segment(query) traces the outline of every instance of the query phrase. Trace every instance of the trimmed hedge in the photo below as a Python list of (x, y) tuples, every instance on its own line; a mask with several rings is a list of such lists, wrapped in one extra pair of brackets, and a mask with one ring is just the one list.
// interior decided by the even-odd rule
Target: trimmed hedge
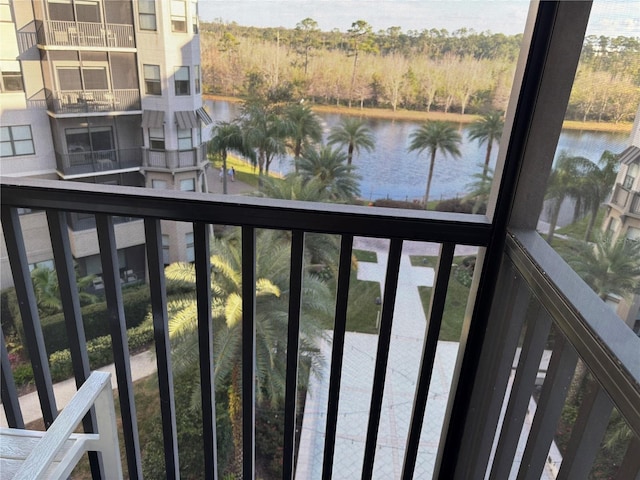
[[(113, 363), (113, 352), (111, 339), (110, 335), (99, 337), (87, 342), (87, 349), (91, 371)], [(73, 376), (70, 349), (66, 349), (52, 353), (49, 358), (50, 368), (53, 381), (56, 382), (67, 379)], [(133, 351), (145, 346), (153, 341), (153, 329), (151, 320), (127, 330), (129, 349)]]
[[(127, 329), (136, 327), (142, 323), (150, 309), (150, 295), (147, 285), (122, 290), (123, 304)], [(96, 338), (109, 335), (109, 329), (108, 312), (105, 301), (96, 303), (85, 306), (81, 308), (85, 335), (87, 342)], [(41, 324), (46, 350), (49, 354), (69, 348), (63, 312), (41, 318)], [(7, 296), (10, 311), (23, 345), (26, 344), (15, 293), (12, 289)], [(167, 282), (167, 296), (185, 292), (185, 287), (171, 282)]]

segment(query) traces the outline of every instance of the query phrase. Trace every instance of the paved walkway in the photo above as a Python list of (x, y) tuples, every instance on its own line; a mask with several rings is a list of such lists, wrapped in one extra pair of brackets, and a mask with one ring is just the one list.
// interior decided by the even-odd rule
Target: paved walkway
[[(155, 355), (150, 350), (130, 357), (130, 362), (133, 381), (145, 378), (156, 371), (156, 366)], [(25, 424), (41, 419), (42, 415), (38, 398), (38, 394), (34, 391), (19, 398), (23, 417)], [(54, 384), (54, 393), (58, 410), (60, 410), (66, 406), (77, 390), (74, 378)], [(115, 366), (112, 364), (97, 370), (111, 372), (112, 389), (117, 389), (117, 383), (115, 375)], [(7, 427), (7, 422), (3, 407), (0, 411), (0, 426)]]

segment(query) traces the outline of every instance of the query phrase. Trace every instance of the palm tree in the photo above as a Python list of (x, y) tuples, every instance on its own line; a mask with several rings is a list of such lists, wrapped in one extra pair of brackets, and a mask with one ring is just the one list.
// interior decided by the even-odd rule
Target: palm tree
[(354, 153), (358, 154), (361, 149), (371, 152), (375, 147), (375, 142), (373, 134), (371, 130), (362, 119), (345, 117), (338, 125), (333, 127), (328, 137), (328, 144), (332, 145), (336, 144), (342, 147), (347, 146), (347, 164), (351, 166)]
[(493, 181), (493, 172), (490, 168), (485, 172), (472, 174), (472, 176), (475, 180), (466, 186), (470, 190), (463, 200), (468, 201), (474, 201), (473, 209), (472, 213), (485, 213), (489, 198)]
[(238, 123), (234, 122), (220, 122), (213, 128), (211, 139), (208, 145), (209, 154), (220, 154), (222, 158), (222, 166), (223, 194), (227, 194), (227, 156), (229, 151), (233, 151), (250, 158), (255, 162), (252, 150), (248, 148), (245, 137)]
[(600, 207), (609, 194), (617, 176), (618, 162), (618, 155), (607, 150), (602, 154), (597, 166), (588, 171), (585, 178), (585, 207), (588, 211), (590, 216), (589, 221), (585, 233), (584, 240), (588, 242), (590, 238)]
[[(51, 315), (57, 313), (62, 312), (62, 306), (60, 296), (58, 278), (55, 270), (44, 267), (37, 267), (31, 272), (31, 276), (38, 309), (41, 315)], [(79, 301), (82, 306), (94, 303), (98, 300), (97, 296), (84, 290), (91, 285), (95, 275), (81, 276), (76, 276), (76, 284), (78, 289)]]
[(300, 174), (305, 180), (318, 179), (321, 183), (331, 199), (335, 201), (348, 201), (352, 200), (359, 195), (359, 186), (358, 182), (359, 178), (353, 171), (355, 167), (346, 163), (346, 155), (338, 150), (334, 150), (329, 146), (323, 146), (318, 150), (311, 148), (306, 148), (303, 153), (299, 163)]
[(611, 294), (625, 297), (632, 293), (638, 293), (640, 289), (640, 242), (632, 241), (622, 238), (613, 243), (610, 235), (602, 235), (597, 240), (594, 245), (583, 241), (574, 245), (574, 253), (568, 257), (568, 262), (580, 277), (604, 300)]
[(289, 148), (293, 154), (295, 171), (298, 172), (298, 161), (304, 147), (310, 144), (319, 142), (322, 138), (322, 126), (319, 119), (310, 108), (302, 103), (297, 103), (288, 106), (284, 112), (284, 120), (286, 124), (287, 134), (290, 140)]
[(259, 170), (259, 184), (262, 185), (263, 180), (263, 176), (268, 175), (271, 162), (278, 156), (283, 155), (286, 150), (286, 145), (285, 141), (287, 134), (287, 130), (285, 122), (270, 108), (263, 102), (254, 101), (243, 106), (241, 126), (244, 132), (248, 147), (254, 149), (256, 153)]
[[(286, 381), (286, 341), (287, 335), (290, 244), (282, 241), (281, 232), (262, 229), (256, 237), (256, 395), (258, 403), (268, 404), (272, 407), (281, 407), (284, 400)], [(214, 324), (214, 381), (217, 392), (226, 392), (235, 450), (235, 465), (239, 472), (242, 459), (241, 407), (241, 389), (240, 385), (242, 354), (241, 346), (242, 330), (242, 260), (238, 236), (232, 236), (214, 243), (210, 262), (213, 270), (211, 288), (214, 293), (212, 303), (212, 317)], [(193, 288), (193, 294), (169, 303), (168, 308), (170, 318), (169, 327), (177, 373), (199, 375), (198, 362), (197, 303), (195, 297), (195, 267), (187, 263), (175, 263), (166, 268), (166, 278)], [(310, 362), (300, 362), (300, 367), (309, 369), (319, 375), (316, 343), (323, 325), (328, 325), (331, 317), (332, 300), (326, 285), (315, 276), (306, 273), (303, 278), (303, 297), (300, 339), (300, 353)], [(196, 405), (199, 397), (197, 390), (192, 398)], [(307, 374), (301, 373), (300, 378), (308, 378)]]
[(329, 202), (329, 195), (322, 182), (319, 178), (306, 179), (301, 174), (291, 173), (286, 175), (283, 179), (275, 178), (269, 178), (265, 179), (261, 193), (257, 191), (256, 195), (271, 198), (290, 200), (318, 202)]
[(549, 222), (549, 231), (547, 235), (547, 241), (550, 245), (553, 239), (561, 207), (565, 199), (572, 198), (576, 201), (576, 206), (574, 212), (574, 216), (577, 220), (577, 215), (584, 204), (584, 200), (588, 194), (585, 186), (584, 179), (586, 174), (596, 166), (591, 161), (584, 157), (570, 156), (565, 152), (561, 152), (554, 169), (550, 175), (545, 198), (548, 202)]
[(437, 151), (441, 150), (445, 156), (449, 154), (454, 157), (460, 157), (459, 145), (463, 142), (461, 136), (450, 123), (440, 121), (428, 121), (410, 134), (411, 142), (409, 146), (409, 152), (416, 151), (420, 153), (428, 149), (430, 153), (430, 164), (425, 195), (425, 209), (428, 209), (428, 203), (431, 184), (436, 156)]
[(489, 168), (491, 153), (494, 141), (500, 141), (504, 125), (503, 114), (498, 111), (493, 111), (485, 114), (478, 120), (472, 123), (469, 128), (469, 139), (476, 140), (481, 147), (486, 141), (487, 148), (484, 165), (483, 175), (486, 175)]

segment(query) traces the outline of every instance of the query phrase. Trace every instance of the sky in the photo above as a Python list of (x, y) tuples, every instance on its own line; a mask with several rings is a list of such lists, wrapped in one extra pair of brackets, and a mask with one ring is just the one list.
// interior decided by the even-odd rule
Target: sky
[[(529, 5), (527, 0), (297, 0), (199, 0), (199, 11), (201, 18), (207, 21), (216, 19), (250, 26), (292, 28), (303, 19), (309, 17), (317, 21), (322, 30), (340, 29), (345, 32), (355, 20), (366, 20), (376, 32), (392, 26), (401, 26), (403, 31), (444, 28), (451, 32), (461, 28), (469, 28), (479, 32), (486, 31), (497, 33), (514, 34), (523, 32)], [(640, 0), (595, 0), (587, 34), (614, 36), (620, 35), (640, 37)]]

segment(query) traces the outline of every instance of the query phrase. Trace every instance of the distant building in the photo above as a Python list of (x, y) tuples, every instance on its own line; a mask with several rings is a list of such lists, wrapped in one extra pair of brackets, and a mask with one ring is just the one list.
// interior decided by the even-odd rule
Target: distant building
[[(0, 108), (1, 148), (0, 173), (5, 176), (24, 176), (71, 181), (190, 191), (208, 191), (205, 173), (208, 164), (204, 139), (209, 137), (207, 128), (212, 122), (202, 104), (197, 2), (181, 0), (167, 2), (120, 0), (0, 0)], [(145, 269), (143, 221), (129, 218), (115, 218), (122, 282), (143, 278)], [(92, 215), (70, 214), (68, 218), (73, 255), (81, 275), (101, 272), (94, 219)], [(44, 212), (22, 211), (22, 221), (30, 265), (52, 266), (52, 254)], [(193, 234), (191, 225), (162, 222), (166, 263), (193, 259)], [(3, 242), (0, 254), (0, 289), (13, 283)]]
[[(640, 241), (640, 107), (631, 132), (629, 145), (620, 156), (620, 167), (610, 199), (607, 204), (607, 211), (603, 224), (603, 230), (609, 233), (614, 241), (620, 238), (624, 238), (630, 241)], [(606, 300), (615, 307), (617, 312), (636, 333), (640, 332), (640, 295), (635, 295), (631, 298), (622, 298), (615, 296), (611, 296)]]

